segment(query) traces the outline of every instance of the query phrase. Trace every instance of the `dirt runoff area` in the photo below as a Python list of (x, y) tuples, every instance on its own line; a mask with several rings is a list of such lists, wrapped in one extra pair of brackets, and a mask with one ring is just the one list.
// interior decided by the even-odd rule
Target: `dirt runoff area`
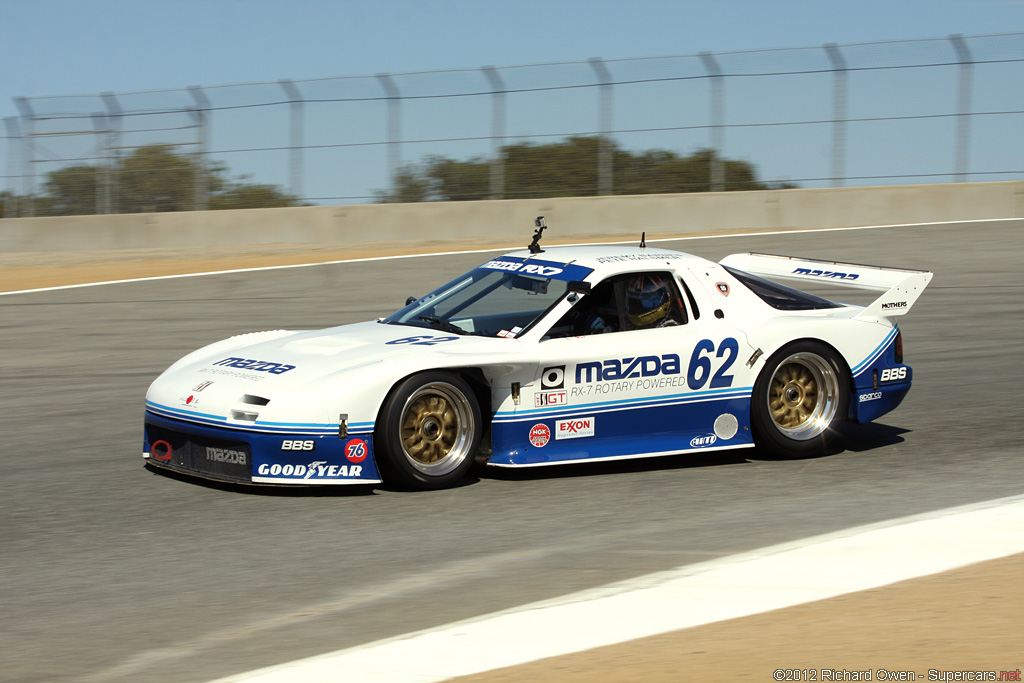
[(683, 681), (813, 681), (886, 680), (953, 681), (1020, 680), (1024, 662), (1024, 629), (1021, 622), (1024, 605), (1024, 555), (1016, 555), (905, 582), (743, 618), (721, 622), (457, 679), (458, 683), (508, 683), (516, 681), (631, 683), (675, 683)]
[[(17, 291), (154, 277), (337, 261), (454, 250), (451, 245), (424, 243), (417, 251), (384, 243), (359, 243), (351, 245), (331, 244), (280, 244), (96, 251), (56, 252), (24, 252), (0, 254), (0, 292)], [(497, 248), (503, 245), (483, 243), (476, 245), (462, 245), (463, 250)]]
[[(1016, 555), (894, 585), (739, 619), (727, 621), (457, 679), (461, 681), (500, 683), (513, 681), (612, 682), (875, 680), (1008, 680), (1020, 680), (1024, 662), (1024, 555)], [(150, 277), (367, 258), (415, 253), (392, 245), (367, 243), (354, 245), (278, 245), (94, 252), (41, 252), (0, 255), (0, 291), (16, 291)], [(497, 248), (510, 245), (483, 243), (466, 245), (424, 244), (417, 253)]]

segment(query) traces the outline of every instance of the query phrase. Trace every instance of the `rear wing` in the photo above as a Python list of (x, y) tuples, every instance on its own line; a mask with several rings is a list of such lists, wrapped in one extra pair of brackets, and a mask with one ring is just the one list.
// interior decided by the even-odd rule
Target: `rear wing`
[(782, 279), (806, 283), (814, 282), (885, 292), (860, 312), (856, 317), (888, 317), (906, 314), (910, 309), (933, 277), (933, 272), (903, 269), (755, 253), (731, 254), (721, 260), (719, 264), (771, 279)]

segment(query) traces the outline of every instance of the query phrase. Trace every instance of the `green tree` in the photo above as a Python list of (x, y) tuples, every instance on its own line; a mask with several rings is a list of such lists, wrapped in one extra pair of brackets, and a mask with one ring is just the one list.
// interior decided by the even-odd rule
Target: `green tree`
[(121, 213), (187, 211), (195, 208), (197, 187), (205, 188), (208, 209), (253, 208), (300, 205), (298, 198), (271, 185), (244, 183), (245, 177), (232, 181), (226, 178), (227, 167), (219, 163), (200, 163), (193, 155), (177, 153), (172, 145), (158, 145), (142, 146), (116, 161), (110, 169), (87, 165), (72, 166), (48, 173), (43, 185), (43, 194), (35, 200), (36, 216), (94, 214), (108, 191), (114, 209)]
[(95, 213), (97, 202), (97, 167), (86, 165), (78, 165), (57, 170), (49, 173), (43, 184), (44, 194), (36, 204), (36, 215), (71, 215)]
[(209, 208), (217, 210), (226, 209), (267, 208), (301, 205), (297, 197), (283, 191), (276, 186), (269, 184), (253, 184), (240, 182), (246, 178), (242, 176), (238, 181), (226, 183), (218, 192), (211, 197)]
[[(561, 142), (539, 145), (526, 143), (504, 146), (501, 151), (505, 175), (505, 197), (512, 198), (595, 196), (598, 191), (598, 162), (602, 137), (571, 137)], [(636, 194), (702, 192), (710, 191), (712, 166), (717, 156), (713, 150), (704, 149), (684, 157), (663, 149), (634, 153), (620, 149), (610, 140), (611, 144), (614, 194)], [(391, 191), (377, 191), (379, 201), (443, 201), (487, 199), (490, 195), (491, 161), (478, 157), (462, 162), (434, 155), (420, 167), (407, 166), (399, 174)], [(753, 165), (745, 161), (722, 159), (725, 175), (725, 190), (781, 189), (792, 185), (772, 185), (759, 182)]]
[(207, 191), (212, 195), (223, 188), (223, 167), (219, 165), (199, 166), (191, 156), (175, 153), (170, 145), (152, 145), (137, 148), (128, 156), (120, 160), (115, 171), (118, 191), (118, 210), (123, 213), (187, 211), (195, 207), (197, 173), (204, 175), (198, 179), (206, 183)]

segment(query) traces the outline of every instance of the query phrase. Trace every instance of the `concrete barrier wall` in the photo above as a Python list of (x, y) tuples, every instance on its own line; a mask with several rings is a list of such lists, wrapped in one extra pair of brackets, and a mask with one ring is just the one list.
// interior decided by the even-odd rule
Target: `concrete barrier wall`
[(196, 247), (220, 245), (393, 243), (422, 245), (520, 243), (531, 234), (534, 216), (545, 215), (550, 228), (545, 236), (551, 243), (646, 233), (651, 238), (714, 233), (742, 229), (780, 229), (914, 223), (1024, 217), (1024, 182), (1002, 182), (687, 194), (314, 207), (96, 216), (1, 219), (0, 224), (0, 251), (7, 253)]

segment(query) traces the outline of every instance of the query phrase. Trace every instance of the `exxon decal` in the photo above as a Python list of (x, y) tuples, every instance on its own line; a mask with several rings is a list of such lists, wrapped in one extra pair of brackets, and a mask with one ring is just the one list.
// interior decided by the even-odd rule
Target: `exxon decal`
[(595, 418), (591, 416), (589, 417), (573, 418), (565, 420), (560, 420), (556, 421), (555, 440), (595, 436)]
[(793, 272), (794, 274), (835, 279), (844, 280), (855, 280), (859, 278), (859, 275), (855, 273), (847, 273), (836, 271), (831, 271), (818, 269), (800, 268), (796, 268)]
[(581, 363), (576, 366), (575, 383), (587, 383), (595, 381), (614, 380), (642, 377), (650, 377), (662, 375), (672, 375), (680, 373), (680, 360), (677, 354), (664, 354), (660, 357), (656, 356), (647, 356), (632, 358), (614, 359), (597, 362)]

